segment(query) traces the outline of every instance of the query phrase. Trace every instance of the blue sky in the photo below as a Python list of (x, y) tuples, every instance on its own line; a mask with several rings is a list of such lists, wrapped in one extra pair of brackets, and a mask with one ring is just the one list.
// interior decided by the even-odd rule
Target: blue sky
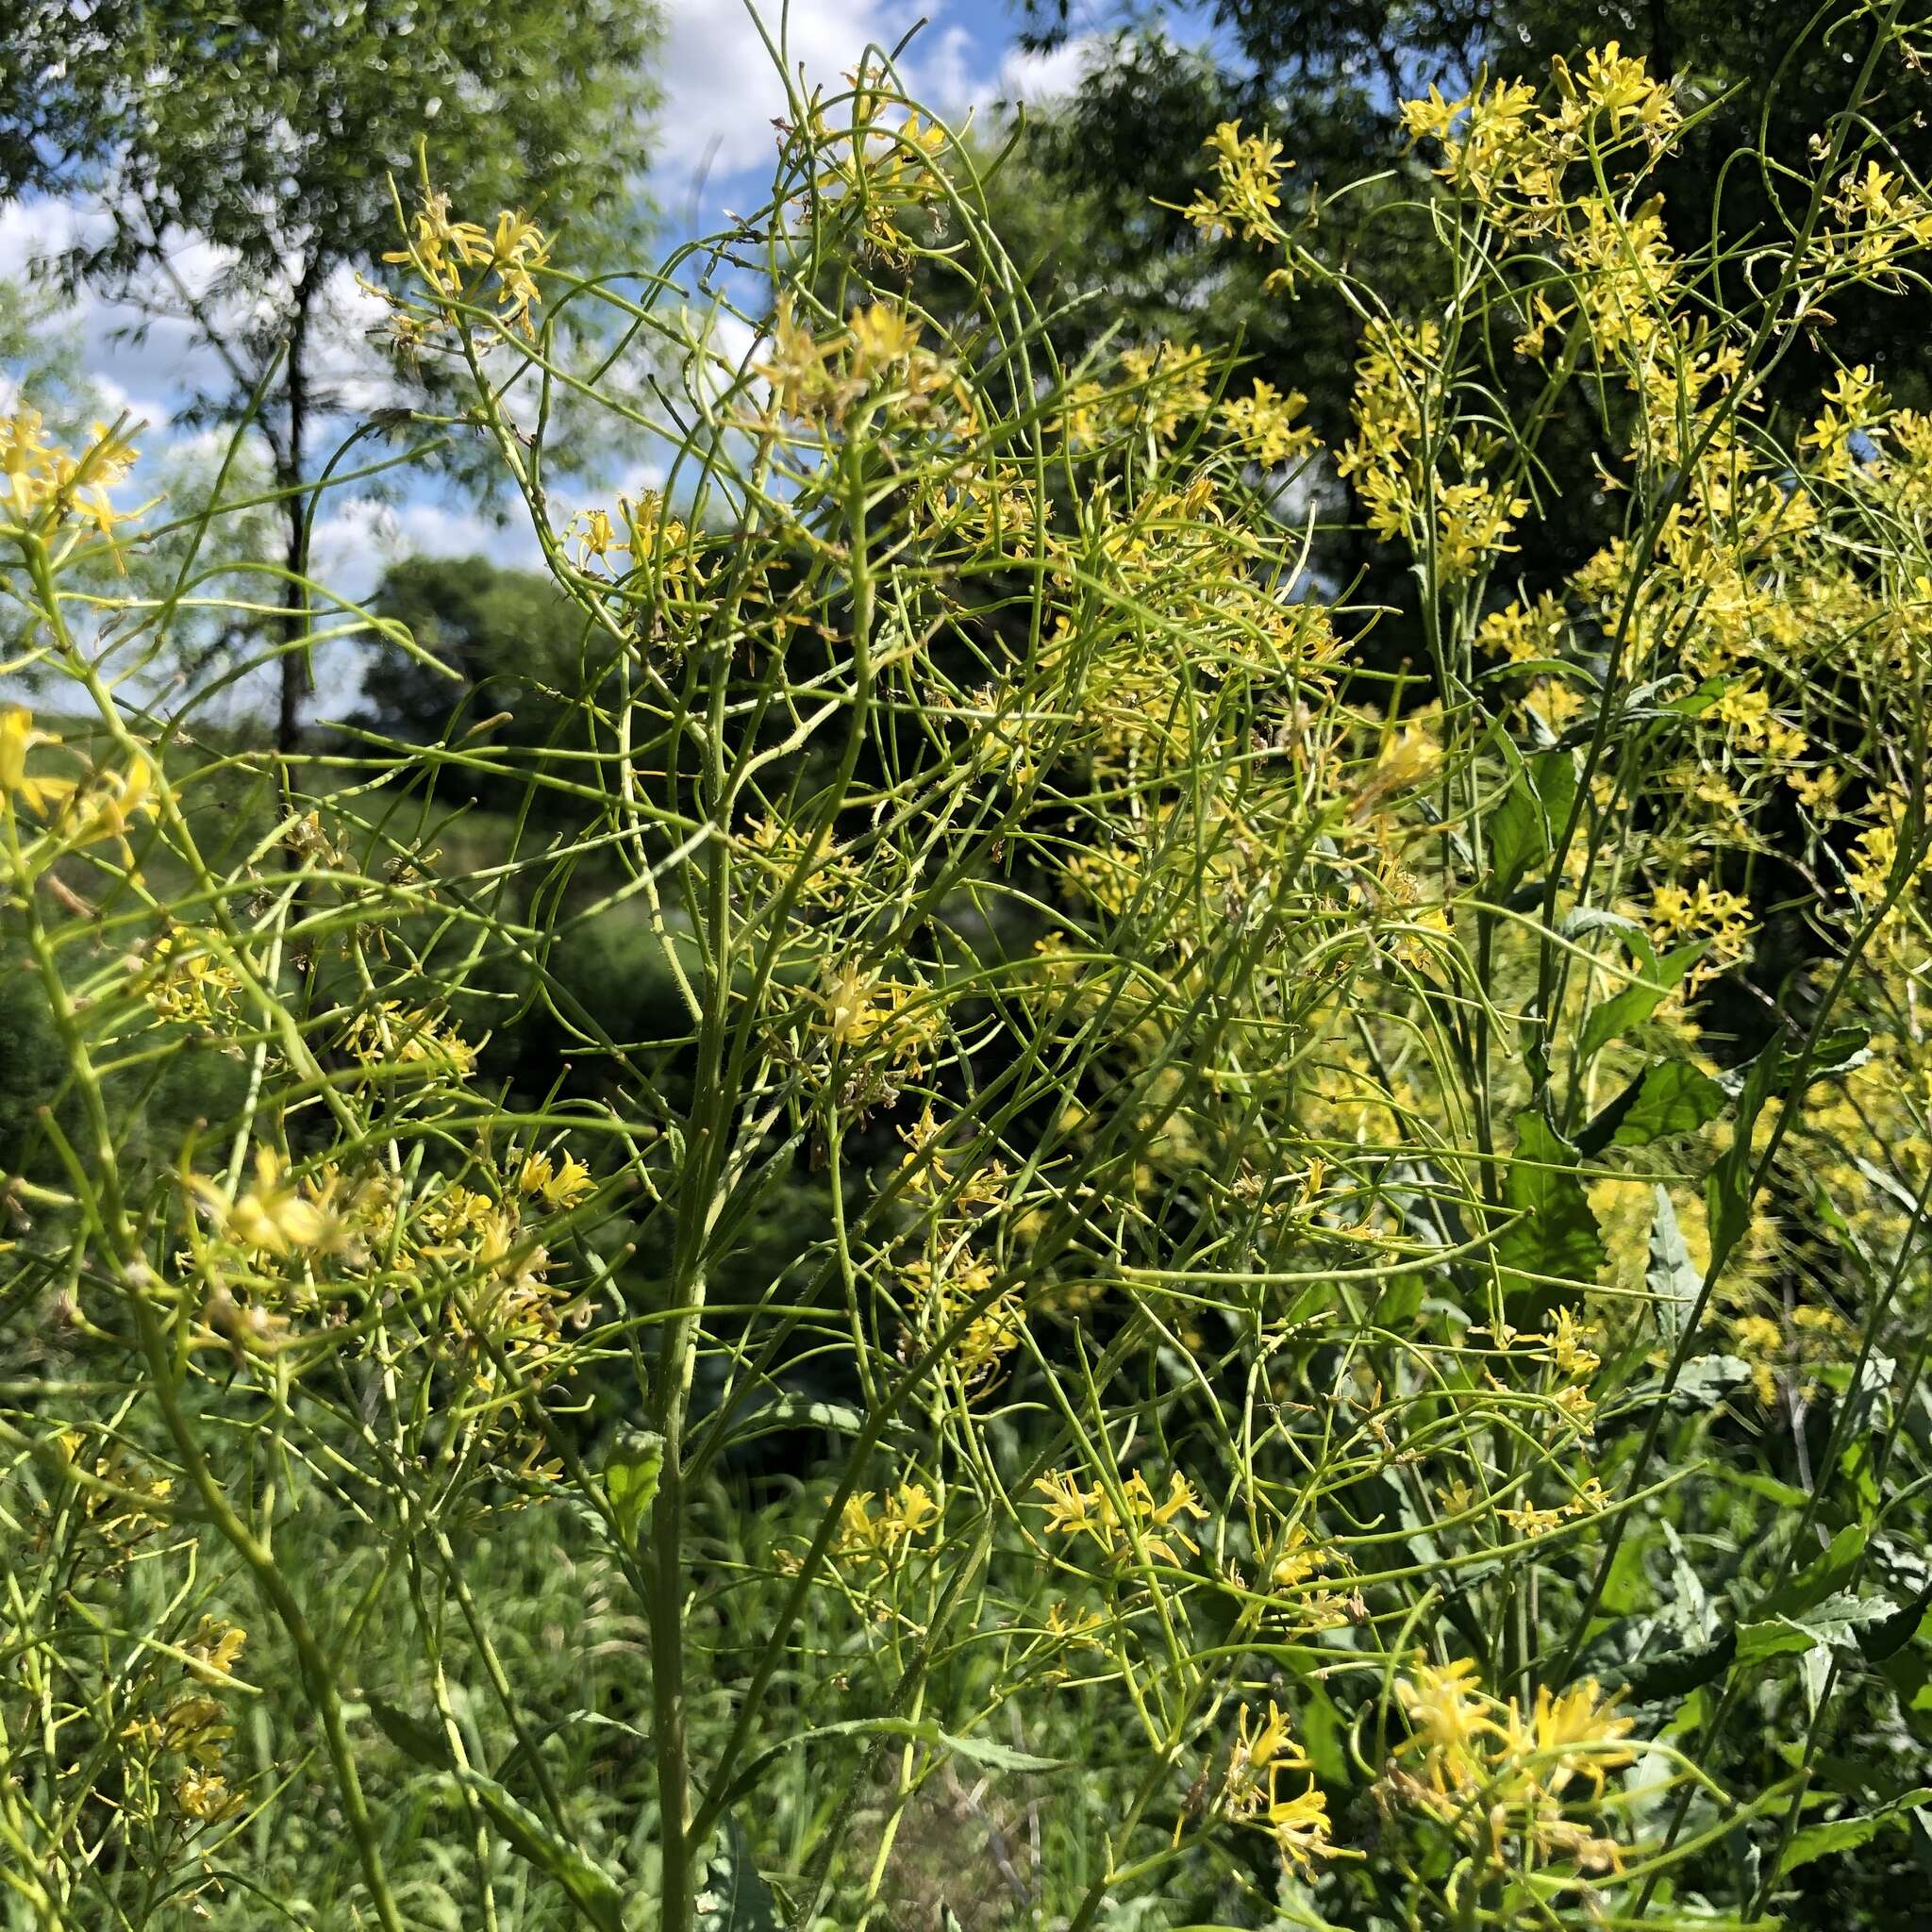
[[(758, 0), (761, 17), (808, 80), (835, 89), (867, 44), (891, 45), (924, 19), (900, 63), (908, 90), (958, 125), (969, 112), (988, 113), (1000, 102), (1048, 99), (1075, 82), (1087, 55), (1081, 33), (1093, 29), (1106, 0), (1074, 0), (1070, 42), (1053, 55), (1024, 55), (1013, 44), (1018, 14), (1008, 0)], [(652, 192), (674, 233), (709, 230), (728, 208), (751, 208), (764, 198), (774, 141), (772, 119), (785, 109), (784, 89), (744, 0), (660, 0), (666, 25)], [(456, 555), (481, 550), (506, 560), (535, 555), (517, 530), (495, 527), (471, 507), (420, 487), (387, 502), (349, 493), (325, 504), (318, 520), (317, 574), (354, 596), (371, 588), (388, 560), (416, 550)], [(147, 449), (167, 441), (169, 420), (208, 362), (181, 325), (157, 324), (140, 343), (116, 337), (134, 317), (90, 301), (66, 320), (105, 406), (145, 418)], [(346, 276), (337, 295), (338, 323), (329, 373), (353, 409), (383, 401), (380, 375), (369, 364), (362, 336), (381, 316)], [(0, 276), (18, 275), (33, 255), (58, 248), (89, 220), (84, 207), (42, 201), (0, 208)], [(212, 270), (214, 258), (192, 238), (184, 238), (176, 264), (192, 283)]]

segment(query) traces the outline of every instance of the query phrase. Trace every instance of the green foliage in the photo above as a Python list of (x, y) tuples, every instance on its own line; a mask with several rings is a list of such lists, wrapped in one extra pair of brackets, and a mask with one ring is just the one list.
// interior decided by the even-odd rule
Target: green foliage
[[(1683, 103), (1642, 64), (1592, 50), (1528, 92), (1413, 108), (1427, 167), (1403, 217), (1434, 254), (1391, 291), (1339, 268), (1284, 205), (1270, 139), (1224, 128), (1189, 228), (1261, 256), (1270, 300), (1345, 308), (1364, 344), (1333, 448), (1221, 349), (1129, 341), (1071, 361), (957, 146), (874, 67), (790, 107), (767, 205), (652, 275), (612, 283), (528, 221), (489, 232), (427, 187), (410, 216), (394, 318), (456, 383), (531, 523), (550, 588), (472, 562), (399, 570), (365, 609), (306, 579), (259, 664), (332, 643), (376, 658), (378, 708), (306, 761), (225, 737), (165, 665), (187, 597), (100, 598), (97, 571), (148, 544), (120, 436), (65, 448), (25, 411), (6, 427), (5, 577), (57, 706), (0, 711), (0, 841), (22, 1058), (8, 1073), (0, 1439), (0, 1841), (8, 1925), (342, 1924), (657, 1932), (1596, 1925), (1898, 1924), (1932, 1740), (1927, 1401), (1926, 718), (1932, 428), (1852, 366), (1792, 424), (1757, 407), (1763, 379), (1838, 307), (1898, 295), (1932, 241), (1932, 205), (1903, 176), (1871, 187), (1874, 91), (1925, 57), (1893, 18), (1864, 15), (1847, 101), (1810, 146), (1740, 158), (1789, 185), (1790, 225), (1679, 248), (1655, 208)], [(1419, 665), (1391, 671), (1280, 506), (1324, 464), (1350, 476), (1366, 546), (1413, 584)], [(1505, 579), (1549, 534), (1537, 478), (1583, 417), (1621, 483), (1620, 529), (1533, 597)], [(663, 493), (570, 502), (544, 393), (565, 388), (673, 458)], [(1796, 959), (1759, 914), (1771, 868), (1807, 884)], [(703, 310), (724, 259), (763, 264), (748, 307)], [(192, 558), (229, 503), (166, 511)]]
[[(646, 157), (651, 95), (641, 68), (658, 37), (657, 14), (646, 5), (499, 0), (456, 8), (401, 0), (350, 0), (325, 8), (236, 8), (198, 0), (110, 0), (82, 8), (31, 0), (0, 18), (0, 203), (41, 191), (95, 195), (108, 220), (57, 263), (68, 289), (86, 285), (145, 314), (186, 322), (221, 372), (213, 391), (192, 399), (186, 420), (247, 424), (266, 447), (285, 538), (274, 593), (286, 606), (285, 634), (303, 634), (299, 597), (319, 496), (311, 460), (318, 430), (338, 416), (345, 361), (358, 345), (346, 315), (357, 281), (383, 275), (397, 241), (394, 182), (411, 180), (425, 143), (442, 179), (473, 205), (534, 208), (545, 222), (568, 225), (585, 269), (628, 257), (644, 232), (639, 177)], [(293, 750), (308, 659), (291, 652), (282, 658), (279, 744)], [(422, 392), (423, 368), (406, 334), (391, 341), (399, 393)], [(181, 270), (186, 241), (201, 242), (218, 265), (211, 279)], [(439, 452), (461, 470), (467, 448), (445, 438)], [(348, 475), (384, 470), (366, 457)]]

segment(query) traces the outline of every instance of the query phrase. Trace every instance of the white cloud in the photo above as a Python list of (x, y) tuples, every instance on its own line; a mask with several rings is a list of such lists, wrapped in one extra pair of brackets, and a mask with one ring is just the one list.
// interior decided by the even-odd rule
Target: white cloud
[(514, 512), (504, 524), (476, 509), (417, 497), (393, 504), (360, 494), (335, 501), (316, 519), (311, 546), (310, 575), (316, 582), (358, 603), (368, 598), (391, 564), (408, 556), (485, 557), (497, 565), (541, 569), (542, 556), (525, 519)]
[(1096, 63), (1107, 43), (1101, 35), (1072, 36), (1056, 49), (1039, 53), (1011, 47), (1006, 54), (991, 91), (991, 98), (999, 102), (1043, 102), (1072, 93)]
[[(664, 199), (671, 207), (702, 172), (718, 181), (763, 168), (774, 155), (773, 119), (788, 115), (787, 94), (780, 71), (742, 0), (669, 0), (664, 71), (666, 103), (658, 129)], [(791, 0), (783, 54), (795, 81), (802, 69), (805, 86), (837, 90), (868, 43), (889, 50), (924, 17), (929, 23), (909, 46), (898, 71), (909, 92), (942, 108), (971, 97), (977, 88), (970, 32), (933, 21), (940, 8), (918, 0)], [(761, 0), (760, 15), (774, 44), (778, 42), (779, 0)]]

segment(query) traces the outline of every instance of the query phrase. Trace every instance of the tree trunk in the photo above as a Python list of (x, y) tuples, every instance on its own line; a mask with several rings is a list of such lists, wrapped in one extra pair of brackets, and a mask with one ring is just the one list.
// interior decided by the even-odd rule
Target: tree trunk
[(309, 632), (310, 615), (306, 580), (308, 559), (309, 504), (302, 492), (306, 480), (306, 440), (310, 399), (306, 360), (319, 264), (311, 259), (298, 282), (283, 377), (287, 425), (278, 477), (284, 495), (286, 532), (285, 562), (291, 577), (284, 587), (282, 626), (284, 648), (279, 660), (279, 694), (275, 745), (286, 769), (299, 742), (301, 704), (309, 684), (306, 649), (300, 647)]

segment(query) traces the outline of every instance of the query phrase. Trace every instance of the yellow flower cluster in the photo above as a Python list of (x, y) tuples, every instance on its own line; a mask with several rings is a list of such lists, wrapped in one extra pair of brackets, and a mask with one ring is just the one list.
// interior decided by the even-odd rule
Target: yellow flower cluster
[(214, 1029), (231, 1027), (238, 1019), (242, 982), (234, 969), (217, 958), (205, 941), (190, 928), (177, 927), (161, 935), (150, 948), (135, 980), (154, 1013), (165, 1020)]
[(753, 371), (768, 385), (775, 415), (825, 425), (856, 423), (861, 413), (884, 414), (898, 423), (938, 425), (970, 434), (975, 415), (971, 397), (948, 360), (922, 344), (923, 325), (902, 308), (879, 300), (852, 310), (843, 330), (821, 337), (799, 316), (789, 294), (780, 300), (770, 326), (770, 350)]
[[(219, 1697), (203, 1689), (175, 1693), (160, 1707), (123, 1724), (118, 1740), (123, 1751), (140, 1759), (150, 1772), (158, 1761), (180, 1760), (170, 1789), (174, 1807), (190, 1826), (220, 1824), (247, 1808), (247, 1794), (230, 1785), (223, 1768), (234, 1728)], [(246, 1640), (246, 1631), (207, 1615), (182, 1650), (191, 1676), (200, 1684), (218, 1689), (234, 1682), (233, 1671)]]
[[(1524, 1863), (1541, 1866), (1552, 1886), (1577, 1884), (1620, 1867), (1624, 1848), (1567, 1814), (1580, 1800), (1572, 1788), (1587, 1784), (1591, 1807), (1602, 1804), (1607, 1773), (1634, 1761), (1626, 1741), (1634, 1723), (1617, 1713), (1591, 1678), (1557, 1692), (1541, 1685), (1527, 1713), (1512, 1698), (1505, 1705), (1482, 1692), (1474, 1662), (1465, 1657), (1439, 1667), (1420, 1662), (1396, 1683), (1397, 1697), (1412, 1730), (1384, 1775), (1388, 1787), (1476, 1848), (1485, 1865), (1498, 1869)], [(1571, 1876), (1548, 1869), (1554, 1863), (1570, 1865)]]
[(1171, 1474), (1166, 1498), (1157, 1498), (1141, 1471), (1132, 1472), (1115, 1490), (1100, 1483), (1087, 1489), (1070, 1473), (1054, 1470), (1037, 1480), (1035, 1485), (1047, 1514), (1045, 1527), (1050, 1533), (1089, 1538), (1112, 1561), (1154, 1560), (1174, 1568), (1182, 1564), (1181, 1551), (1197, 1555), (1199, 1546), (1182, 1525), (1184, 1519), (1205, 1520), (1208, 1515), (1189, 1480), (1177, 1471)]
[(891, 1564), (903, 1550), (938, 1523), (941, 1512), (926, 1488), (920, 1483), (903, 1483), (882, 1499), (868, 1491), (850, 1495), (843, 1504), (833, 1546), (833, 1557), (843, 1566), (854, 1568)]
[(695, 583), (698, 564), (692, 534), (683, 521), (669, 513), (660, 493), (645, 491), (635, 500), (620, 493), (616, 519), (600, 507), (580, 511), (570, 525), (570, 535), (580, 568), (610, 567), (607, 559), (615, 555), (628, 557), (630, 569), (652, 569), (658, 590), (688, 591)]
[(95, 422), (91, 444), (78, 456), (45, 439), (43, 418), (22, 399), (8, 415), (0, 416), (0, 518), (9, 517), (16, 527), (35, 527), (43, 532), (69, 520), (111, 541), (116, 527), (129, 513), (115, 508), (109, 493), (128, 475), (138, 454), (120, 426)]
[(1227, 1816), (1257, 1825), (1272, 1837), (1286, 1867), (1312, 1875), (1316, 1861), (1336, 1856), (1326, 1801), (1309, 1774), (1304, 1790), (1283, 1798), (1277, 1784), (1281, 1772), (1310, 1773), (1309, 1759), (1291, 1736), (1289, 1720), (1271, 1697), (1266, 1720), (1250, 1735), (1250, 1709), (1241, 1705), (1228, 1767), (1223, 1782), (1221, 1803)]
[(1700, 878), (1690, 889), (1674, 881), (1662, 881), (1653, 889), (1649, 924), (1658, 936), (1670, 941), (1703, 941), (1708, 949), (1690, 969), (1686, 984), (1693, 988), (1722, 974), (1749, 958), (1753, 924), (1751, 905), (1745, 898)]
[(38, 873), (59, 853), (114, 841), (130, 869), (135, 861), (126, 838), (138, 819), (156, 813), (158, 774), (145, 752), (137, 749), (121, 769), (96, 769), (78, 777), (29, 772), (30, 754), (38, 747), (58, 745), (59, 739), (34, 728), (30, 712), (20, 707), (0, 708), (0, 812), (11, 824), (19, 808), (49, 822), (47, 832), (22, 851), (21, 858), (30, 872)]
[(1487, 439), (1449, 432), (1441, 333), (1431, 321), (1414, 325), (1378, 318), (1366, 326), (1353, 405), (1356, 434), (1336, 457), (1338, 474), (1356, 479), (1369, 528), (1385, 541), (1405, 540), (1432, 557), (1441, 581), (1454, 584), (1476, 575), (1512, 546), (1508, 541), (1515, 522), (1529, 507), (1511, 485), (1484, 474), (1491, 456)]
[(1026, 1320), (1025, 1301), (1019, 1288), (1011, 1285), (994, 1291), (997, 1274), (993, 1264), (983, 1257), (955, 1254), (935, 1260), (917, 1256), (903, 1264), (902, 1274), (914, 1310), (912, 1332), (924, 1346), (953, 1334), (945, 1353), (969, 1391), (983, 1388), (1021, 1341)]
[(343, 1044), (367, 1069), (398, 1068), (466, 1077), (475, 1070), (477, 1049), (448, 1024), (424, 1008), (407, 1008), (400, 1001), (384, 1001), (353, 1016), (346, 1030)]
[(595, 1182), (587, 1166), (570, 1153), (558, 1158), (550, 1152), (527, 1157), (517, 1174), (518, 1191), (526, 1196), (535, 1196), (547, 1207), (561, 1211), (575, 1208), (595, 1191)]
[(935, 1015), (929, 1007), (925, 1016), (910, 1010), (923, 990), (906, 982), (888, 979), (849, 963), (838, 969), (827, 968), (822, 1000), (824, 1032), (837, 1049), (860, 1052), (882, 1046), (892, 1057), (915, 1060), (931, 1039)]
[(1516, 225), (1533, 228), (1551, 225), (1558, 214), (1566, 172), (1582, 162), (1601, 166), (1633, 147), (1647, 158), (1659, 152), (1681, 120), (1669, 86), (1651, 77), (1642, 58), (1624, 56), (1617, 42), (1588, 52), (1580, 74), (1559, 58), (1552, 66), (1558, 99), (1548, 111), (1538, 111), (1539, 91), (1526, 81), (1480, 81), (1469, 94), (1448, 100), (1433, 86), (1427, 97), (1402, 106), (1403, 125), (1413, 141), (1431, 140), (1443, 155), (1437, 175)]
[(286, 1182), (283, 1161), (274, 1150), (262, 1144), (254, 1152), (255, 1184), (231, 1195), (199, 1176), (192, 1177), (194, 1190), (218, 1221), (223, 1236), (246, 1255), (286, 1257), (298, 1251), (322, 1248), (333, 1239), (336, 1231), (332, 1216), (319, 1201)]
[(1221, 123), (1205, 143), (1213, 156), (1214, 189), (1201, 191), (1184, 212), (1188, 220), (1210, 240), (1222, 234), (1263, 246), (1278, 237), (1277, 214), (1283, 168), (1281, 143), (1266, 132), (1243, 136), (1239, 120)]
[(1829, 255), (1845, 259), (1854, 270), (1869, 273), (1888, 269), (1899, 254), (1932, 245), (1932, 205), (1896, 173), (1869, 158), (1862, 172), (1850, 170), (1840, 183), (1829, 208), (1842, 225), (1826, 239)]
[(1318, 446), (1313, 431), (1298, 420), (1307, 408), (1307, 397), (1297, 390), (1283, 394), (1268, 382), (1257, 379), (1247, 396), (1224, 401), (1219, 408), (1219, 420), (1241, 454), (1266, 470), (1275, 469), (1308, 457)]
[(410, 246), (383, 255), (385, 263), (411, 265), (441, 298), (475, 300), (483, 276), (493, 284), (492, 300), (499, 327), (526, 334), (532, 329), (531, 311), (541, 297), (536, 275), (549, 265), (549, 242), (533, 221), (521, 210), (500, 210), (492, 231), (452, 217), (447, 194), (425, 188), (412, 224)]
[(794, 138), (809, 158), (812, 195), (834, 209), (855, 216), (864, 245), (888, 263), (902, 267), (912, 259), (913, 237), (906, 231), (908, 216), (932, 221), (942, 208), (947, 185), (941, 164), (949, 138), (943, 126), (928, 121), (887, 88), (868, 66), (854, 74), (843, 124), (833, 125), (816, 102)]

